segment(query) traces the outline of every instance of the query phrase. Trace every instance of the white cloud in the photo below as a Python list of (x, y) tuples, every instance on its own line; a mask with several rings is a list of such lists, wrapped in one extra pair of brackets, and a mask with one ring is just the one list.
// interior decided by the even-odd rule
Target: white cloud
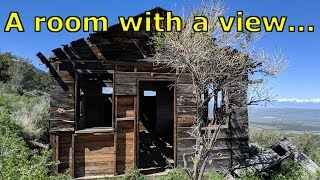
[(319, 103), (320, 105), (320, 98), (318, 99), (304, 99), (288, 98), (287, 99), (285, 98), (281, 99), (278, 99), (275, 101), (280, 102), (285, 102), (300, 103)]

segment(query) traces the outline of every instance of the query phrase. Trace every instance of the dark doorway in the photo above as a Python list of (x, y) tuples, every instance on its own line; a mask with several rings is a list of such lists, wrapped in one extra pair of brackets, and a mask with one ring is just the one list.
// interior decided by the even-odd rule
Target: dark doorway
[(165, 171), (165, 169), (174, 166), (174, 133), (174, 89), (172, 86), (173, 82), (155, 81), (140, 81), (139, 86), (139, 107), (138, 136), (139, 145), (138, 154), (138, 167), (142, 173), (147, 174)]

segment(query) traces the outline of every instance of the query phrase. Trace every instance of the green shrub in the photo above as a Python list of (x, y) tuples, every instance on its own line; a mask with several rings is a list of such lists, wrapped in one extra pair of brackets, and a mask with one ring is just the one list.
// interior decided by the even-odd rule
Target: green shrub
[(50, 158), (50, 151), (32, 151), (27, 147), (25, 142), (21, 136), (19, 136), (20, 132), (20, 128), (10, 118), (6, 113), (1, 112), (0, 115), (0, 170), (1, 168), (0, 175), (1, 179), (32, 179), (30, 178), (45, 179), (48, 175), (48, 168), (50, 165), (49, 156)]
[(70, 180), (71, 178), (68, 173), (59, 173), (61, 174), (52, 175), (47, 178), (50, 180)]
[(286, 159), (288, 160), (283, 161), (280, 166), (276, 170), (272, 171), (270, 171), (268, 179), (269, 178), (275, 180), (280, 180), (284, 179), (286, 180), (297, 179), (301, 179), (316, 180), (318, 176), (315, 174), (311, 174), (306, 170), (304, 169), (298, 164), (291, 159)]
[(39, 139), (48, 129), (49, 107), (49, 95), (45, 93), (42, 93), (41, 96), (36, 95), (34, 96), (30, 92), (28, 95), (6, 94), (2, 93), (0, 96), (0, 107), (2, 111), (6, 111), (15, 122), (21, 127), (21, 131), (26, 139), (31, 140)]
[(179, 167), (171, 170), (170, 171), (166, 176), (159, 177), (159, 180), (177, 180), (175, 179), (182, 180), (187, 180), (189, 179), (186, 173), (182, 168)]
[(129, 169), (127, 170), (126, 170), (124, 175), (119, 179), (124, 180), (145, 180), (146, 178), (146, 176), (140, 173), (141, 172), (137, 169)]
[(272, 130), (264, 130), (252, 128), (249, 132), (250, 136), (250, 143), (255, 144), (264, 148), (272, 146), (274, 144), (283, 138), (283, 137), (280, 133), (280, 132)]
[(26, 60), (15, 56), (9, 53), (0, 53), (0, 179), (7, 179), (11, 180), (22, 179), (50, 179), (54, 180), (71, 179), (67, 174), (50, 175), (49, 167), (53, 164), (50, 160), (51, 152), (46, 150), (32, 150), (27, 145), (28, 141), (40, 139), (48, 129), (49, 95), (46, 93), (49, 88), (50, 79), (48, 74), (37, 69)]
[(21, 135), (21, 127), (14, 121), (12, 119), (8, 111), (9, 110), (4, 109), (0, 111), (0, 135), (3, 135), (9, 133), (11, 133), (7, 135), (15, 134), (13, 135)]
[(49, 168), (51, 164), (50, 158), (51, 156), (51, 152), (46, 150), (33, 150), (29, 149), (26, 143), (22, 137), (22, 129), (11, 117), (7, 111), (1, 111), (0, 114), (0, 179), (16, 180), (17, 179), (70, 179), (67, 175), (63, 174), (56, 176), (49, 176)]
[(299, 150), (303, 152), (316, 163), (319, 165), (320, 165), (320, 136), (318, 135), (313, 135), (309, 133), (303, 133), (305, 134), (295, 137), (292, 138), (292, 142), (297, 146)]
[(259, 175), (255, 175), (249, 174), (245, 176), (239, 179), (243, 180), (261, 180), (262, 179)]
[(210, 174), (208, 178), (210, 180), (221, 180), (225, 179), (225, 175), (220, 172), (215, 172), (211, 174)]

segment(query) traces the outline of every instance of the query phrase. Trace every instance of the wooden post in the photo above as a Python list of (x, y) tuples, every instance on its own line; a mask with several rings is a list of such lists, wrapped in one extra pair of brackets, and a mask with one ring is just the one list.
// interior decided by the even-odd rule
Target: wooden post
[(116, 112), (117, 106), (117, 97), (115, 95), (115, 72), (113, 75), (113, 86), (112, 103), (112, 124), (114, 131), (114, 175), (117, 175), (117, 125), (116, 120), (117, 116)]
[[(59, 137), (60, 135), (58, 131), (57, 134), (55, 136), (55, 162), (58, 163), (59, 161)], [(59, 166), (57, 163), (56, 168), (56, 172), (59, 173)]]
[(115, 109), (114, 116), (115, 121), (114, 126), (115, 131), (114, 136), (114, 141), (115, 157), (115, 175), (119, 174), (118, 173), (117, 164), (118, 164), (117, 159), (118, 161), (118, 155), (117, 151), (118, 147), (117, 149), (118, 143), (117, 145), (118, 140), (118, 136), (117, 121), (117, 116), (118, 118), (117, 111), (117, 107), (118, 99), (117, 99), (118, 97), (114, 95), (115, 99), (114, 100), (114, 105)]
[(75, 72), (75, 112), (74, 116), (75, 122), (75, 131), (79, 129), (80, 127), (80, 123), (79, 125), (80, 119), (80, 89), (79, 84), (80, 86), (79, 81), (79, 73), (77, 72)]
[[(139, 143), (137, 142), (137, 138), (139, 131), (137, 131), (138, 127), (137, 129), (138, 124), (137, 119), (137, 96), (135, 96), (134, 99), (134, 111), (135, 115), (134, 124), (134, 148), (135, 146), (134, 151), (134, 167), (137, 168), (138, 168), (137, 164), (138, 160), (137, 159), (138, 155), (137, 154), (139, 151)], [(139, 93), (139, 90), (136, 91)]]
[[(135, 114), (136, 116), (134, 124), (135, 124), (134, 132), (135, 134), (135, 164), (136, 168), (139, 168), (139, 137), (139, 131), (140, 113), (140, 85), (139, 81), (135, 81), (137, 82), (136, 93), (135, 109)], [(137, 68), (135, 65), (135, 70), (137, 70)]]
[(54, 174), (57, 174), (59, 172), (58, 168), (58, 164), (55, 164), (58, 163), (59, 151), (59, 137), (58, 132), (54, 133), (51, 133), (50, 136), (50, 145), (53, 150), (52, 156), (52, 160), (54, 163), (52, 166), (52, 169), (51, 169)]
[(72, 157), (71, 170), (71, 178), (74, 179), (75, 177), (75, 138), (76, 134), (72, 134), (72, 154), (71, 159)]

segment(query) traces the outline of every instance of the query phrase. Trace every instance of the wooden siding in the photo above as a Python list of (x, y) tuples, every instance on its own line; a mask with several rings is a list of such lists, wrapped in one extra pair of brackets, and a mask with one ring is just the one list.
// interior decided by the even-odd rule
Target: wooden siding
[[(190, 76), (186, 74), (162, 73), (138, 72), (119, 72), (115, 71), (114, 78), (114, 105), (115, 111), (114, 122), (115, 133), (107, 135), (82, 134), (74, 136), (74, 150), (72, 150), (72, 135), (74, 132), (74, 85), (73, 78), (65, 71), (57, 71), (69, 87), (70, 91), (66, 92), (56, 83), (52, 85), (51, 94), (50, 123), (50, 132), (58, 134), (52, 135), (51, 139), (52, 148), (54, 148), (54, 157), (60, 162), (58, 166), (53, 168), (54, 171), (63, 172), (69, 170), (72, 175), (74, 161), (74, 176), (78, 177), (109, 174), (123, 174), (126, 169), (135, 168), (137, 158), (136, 133), (137, 110), (138, 82), (141, 80), (175, 81), (175, 91), (176, 102), (175, 113), (176, 117), (175, 128), (175, 155), (176, 165), (183, 165), (182, 157), (184, 153), (192, 153), (195, 139), (191, 137), (189, 133), (197, 117), (196, 91), (192, 86), (192, 80)], [(217, 141), (212, 151), (207, 168), (213, 170), (219, 170), (230, 167), (246, 158), (248, 154), (248, 124), (247, 109), (244, 105), (244, 101), (237, 101), (229, 120), (229, 128), (221, 130)], [(229, 90), (238, 93), (236, 98), (230, 100), (235, 102), (237, 98), (244, 99), (246, 96), (245, 91)], [(189, 167), (192, 167), (191, 157), (188, 157)], [(121, 71), (125, 71), (125, 67), (121, 67)]]
[(74, 153), (74, 176), (77, 177), (92, 176), (103, 175), (107, 175), (114, 174), (115, 170), (115, 157), (114, 138), (114, 134), (98, 134), (100, 135), (92, 134), (78, 134), (75, 136)]
[(245, 88), (240, 89), (236, 87), (233, 87), (228, 90), (233, 94), (233, 98), (229, 100), (234, 104), (235, 104), (232, 108), (232, 113), (230, 117), (229, 127), (230, 135), (231, 135), (230, 140), (232, 142), (232, 146), (230, 146), (230, 148), (232, 155), (232, 166), (236, 165), (240, 163), (245, 159), (249, 157), (249, 136), (248, 119), (247, 98), (247, 92)]
[(116, 158), (116, 172), (119, 174), (123, 174), (126, 169), (133, 169), (135, 166), (135, 160), (134, 162), (135, 156), (135, 140), (134, 121), (132, 120), (124, 120), (120, 121), (117, 121), (117, 137)]
[(116, 146), (116, 174), (123, 174), (126, 169), (131, 169), (135, 167), (135, 136), (136, 104), (136, 100), (135, 96), (122, 95), (118, 95), (115, 92), (116, 98), (115, 102), (116, 110), (115, 108), (116, 139), (115, 138)]
[(50, 104), (50, 132), (71, 131), (75, 130), (74, 129), (74, 81), (70, 74), (66, 71), (58, 71), (58, 73), (66, 84), (70, 90), (66, 93), (55, 80), (51, 86), (50, 95), (51, 99)]
[[(176, 139), (177, 165), (183, 167), (183, 154), (190, 153), (194, 152), (193, 146), (196, 141), (189, 133), (192, 129), (192, 127), (196, 121), (197, 116), (196, 91), (192, 85), (192, 80), (190, 76), (189, 77), (179, 78), (177, 82), (177, 110), (177, 132)], [(192, 167), (192, 160), (190, 156), (188, 156), (187, 161), (190, 168)]]
[[(59, 173), (63, 173), (68, 171), (71, 169), (72, 163), (72, 133), (70, 132), (60, 132), (57, 134), (56, 148), (56, 153), (58, 161), (58, 171)], [(72, 172), (69, 173), (72, 174)]]
[[(228, 168), (240, 162), (248, 156), (248, 117), (246, 103), (246, 91), (235, 88), (228, 90), (236, 93), (236, 94), (231, 101), (237, 101), (236, 106), (232, 107), (233, 112), (230, 118), (229, 124), (229, 128), (222, 128), (217, 140), (215, 143), (211, 153), (207, 167), (207, 169), (214, 170), (221, 170), (225, 168)], [(177, 136), (177, 165), (183, 166), (183, 154), (189, 154), (194, 152), (193, 145), (195, 144), (196, 140), (190, 136), (189, 132), (192, 132), (192, 127), (197, 117), (196, 92), (191, 86), (192, 79), (185, 76), (177, 81)], [(187, 157), (188, 167), (192, 168), (192, 161), (191, 156)]]
[(117, 96), (117, 118), (135, 118), (134, 96)]

